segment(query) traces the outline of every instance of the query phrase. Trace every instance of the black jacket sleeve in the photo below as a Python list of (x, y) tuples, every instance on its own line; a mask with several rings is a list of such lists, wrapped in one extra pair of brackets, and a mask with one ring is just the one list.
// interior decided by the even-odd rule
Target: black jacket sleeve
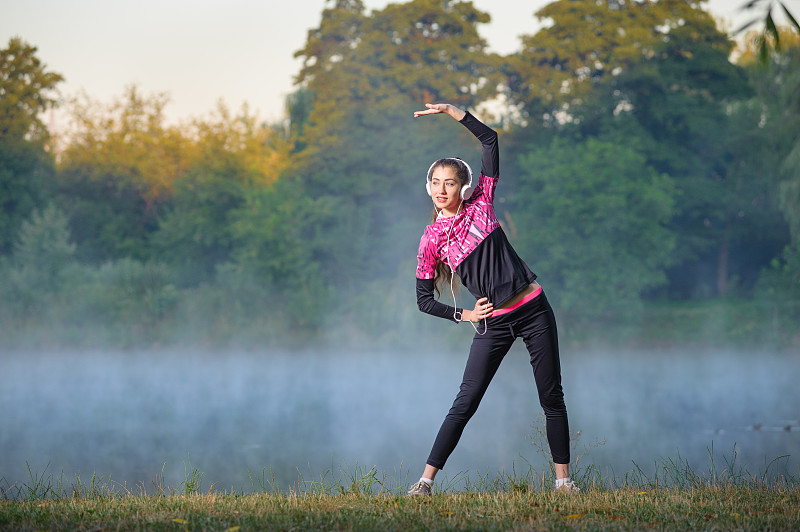
[(417, 304), (420, 311), (439, 317), (447, 319), (457, 323), (459, 320), (454, 319), (454, 314), (461, 316), (462, 309), (447, 305), (435, 300), (434, 295), (434, 279), (423, 279), (417, 278), (416, 283)]
[(498, 136), (496, 132), (478, 120), (467, 111), (465, 115), (460, 122), (482, 143), (482, 166), (481, 170), (482, 174), (488, 177), (499, 177), (499, 161)]

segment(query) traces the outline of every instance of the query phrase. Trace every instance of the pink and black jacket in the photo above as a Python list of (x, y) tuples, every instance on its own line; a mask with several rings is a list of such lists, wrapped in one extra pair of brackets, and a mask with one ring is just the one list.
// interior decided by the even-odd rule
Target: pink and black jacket
[(471, 197), (463, 203), (460, 213), (453, 217), (439, 216), (433, 224), (427, 226), (420, 242), (416, 275), (417, 304), (420, 310), (435, 316), (457, 321), (454, 316), (462, 310), (436, 301), (434, 297), (434, 276), (437, 259), (450, 264), (465, 286), (476, 299), (486, 297), (497, 309), (527, 287), (536, 277), (523, 260), (518, 256), (509, 242), (496, 217), (493, 205), (495, 189), (499, 178), (499, 158), (497, 133), (468, 113), (460, 122), (482, 143), (482, 162), (480, 178)]

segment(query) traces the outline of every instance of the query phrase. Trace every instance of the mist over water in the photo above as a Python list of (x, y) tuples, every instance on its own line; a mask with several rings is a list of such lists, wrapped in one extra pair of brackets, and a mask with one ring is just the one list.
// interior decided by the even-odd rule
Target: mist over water
[[(66, 481), (96, 473), (133, 488), (141, 484), (152, 493), (154, 479), (163, 471), (165, 484), (179, 489), (189, 464), (204, 473), (202, 488), (252, 490), (249, 474), (271, 468), (280, 489), (295, 485), (300, 472), (305, 480), (317, 480), (327, 470), (358, 464), (414, 481), (421, 472), (436, 433), (458, 389), (467, 353), (309, 350), (249, 352), (174, 352), (8, 353), (0, 355), (0, 483), (4, 488), (30, 481), (26, 461), (33, 473), (63, 474)], [(718, 466), (736, 450), (736, 462), (755, 474), (780, 455), (793, 455), (778, 466), (796, 475), (800, 441), (800, 389), (797, 385), (797, 355), (782, 353), (660, 350), (575, 352), (566, 348), (562, 353), (562, 374), (572, 431), (582, 431), (576, 454), (596, 440), (606, 440), (581, 460), (583, 464), (593, 463), (604, 475), (623, 475), (637, 464), (650, 474), (657, 459), (680, 455), (698, 470), (706, 470), (712, 441)], [(547, 465), (529, 439), (541, 413), (525, 348), (519, 341), (508, 355), (444, 471), (451, 477), (461, 472), (493, 475), (502, 470), (527, 470), (528, 462), (541, 471)]]

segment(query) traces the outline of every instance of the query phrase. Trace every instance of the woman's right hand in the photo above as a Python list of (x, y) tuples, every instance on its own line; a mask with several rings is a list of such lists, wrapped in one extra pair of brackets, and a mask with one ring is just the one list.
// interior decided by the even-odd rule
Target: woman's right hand
[(445, 103), (435, 104), (426, 103), (425, 105), (427, 109), (422, 111), (416, 111), (414, 114), (414, 118), (432, 114), (447, 113), (455, 119), (459, 121), (464, 118), (466, 112), (450, 104)]
[(484, 297), (477, 300), (474, 309), (470, 311), (465, 310), (462, 314), (466, 314), (466, 316), (461, 316), (465, 319), (472, 322), (479, 322), (485, 318), (491, 317), (494, 309), (493, 304), (489, 302), (487, 297)]

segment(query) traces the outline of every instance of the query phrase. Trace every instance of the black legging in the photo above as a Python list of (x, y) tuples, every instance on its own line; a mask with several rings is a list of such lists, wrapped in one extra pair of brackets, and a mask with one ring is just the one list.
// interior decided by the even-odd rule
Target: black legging
[(441, 469), (456, 446), (467, 423), (475, 412), (487, 388), (504, 357), (517, 337), (523, 338), (529, 353), (540, 402), (546, 417), (546, 431), (553, 461), (560, 464), (565, 464), (570, 462), (568, 418), (561, 384), (560, 365), (556, 324), (554, 314), (544, 294), (542, 294), (509, 313), (488, 319), (488, 330), (485, 335), (476, 334), (472, 343), (460, 390), (439, 431), (426, 464)]

